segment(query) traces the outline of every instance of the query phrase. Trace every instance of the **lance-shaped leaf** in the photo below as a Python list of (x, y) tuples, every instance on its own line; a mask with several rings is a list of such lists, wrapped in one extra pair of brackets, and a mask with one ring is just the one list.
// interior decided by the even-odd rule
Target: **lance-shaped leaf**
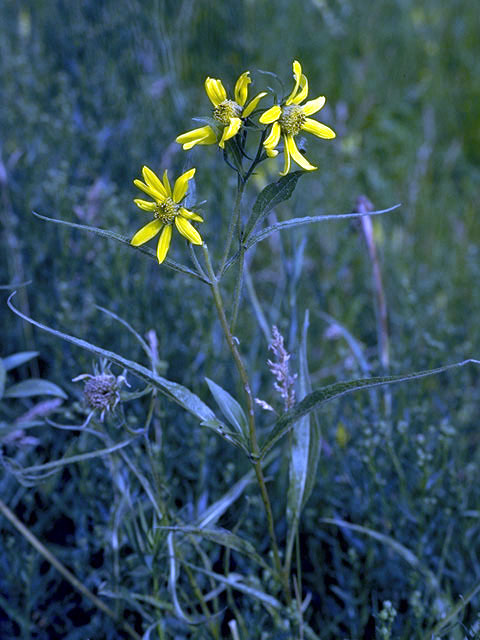
[(27, 351), (25, 352), (20, 352), (12, 354), (3, 358), (3, 364), (6, 371), (13, 369), (29, 361), (39, 355), (39, 352), (33, 351)]
[[(310, 438), (306, 480), (303, 498), (303, 506), (307, 502), (315, 484), (318, 465), (321, 453), (321, 427), (316, 413), (312, 411), (310, 423)], [(309, 313), (307, 309), (305, 315), (299, 357), (300, 380), (304, 379), (305, 394), (311, 393), (312, 389), (308, 364), (307, 345), (307, 332), (309, 324)]]
[(250, 542), (231, 532), (225, 529), (217, 527), (201, 528), (187, 525), (187, 526), (163, 526), (159, 528), (175, 532), (179, 532), (191, 535), (197, 535), (202, 537), (215, 543), (239, 552), (248, 556), (264, 568), (270, 570), (269, 566), (255, 550), (254, 546)]
[(227, 391), (213, 381), (206, 377), (205, 379), (211, 392), (225, 417), (229, 422), (245, 440), (247, 443), (248, 435), (248, 424), (246, 416), (241, 406)]
[[(213, 525), (242, 494), (246, 488), (255, 478), (255, 469), (251, 469), (239, 480), (221, 497), (203, 511), (199, 516), (195, 524), (199, 528), (203, 528), (209, 525)], [(264, 469), (270, 465), (272, 461), (276, 460), (279, 454), (279, 450), (275, 450), (260, 463)]]
[(425, 575), (429, 576), (429, 581), (431, 585), (438, 586), (438, 580), (432, 571), (422, 564), (417, 556), (409, 549), (390, 536), (364, 526), (348, 522), (338, 518), (321, 518), (320, 522), (341, 527), (364, 534), (380, 542), (390, 548), (407, 562), (411, 566)]
[(4, 361), (0, 357), (0, 400), (3, 396), (6, 378), (6, 369), (4, 365)]
[(249, 249), (260, 241), (264, 240), (274, 233), (282, 230), (320, 222), (357, 218), (365, 216), (379, 215), (390, 212), (401, 206), (399, 203), (387, 209), (367, 212), (356, 212), (344, 214), (333, 214), (295, 218), (276, 223), (267, 227), (249, 238), (245, 243), (246, 248)]
[[(216, 417), (213, 411), (195, 394), (184, 386), (162, 377), (143, 366), (111, 351), (103, 349), (86, 341), (53, 329), (27, 316), (14, 307), (12, 301), (15, 292), (9, 296), (7, 303), (9, 307), (14, 313), (28, 322), (49, 333), (75, 345), (124, 368), (130, 371), (156, 388), (167, 397), (181, 406), (203, 423), (208, 423), (209, 428), (214, 428), (218, 434), (224, 437), (227, 432), (223, 424)], [(227, 440), (231, 441), (227, 436)]]
[(244, 576), (238, 573), (231, 572), (227, 576), (213, 572), (203, 568), (188, 563), (189, 566), (196, 571), (208, 576), (221, 583), (252, 597), (255, 600), (261, 602), (264, 606), (271, 607), (278, 610), (282, 608), (281, 603), (275, 598), (255, 587), (249, 586)]
[(451, 364), (428, 370), (391, 376), (364, 378), (351, 381), (335, 383), (313, 391), (291, 409), (279, 418), (266, 441), (261, 448), (260, 457), (264, 456), (278, 440), (284, 436), (291, 429), (299, 419), (313, 410), (334, 399), (353, 392), (378, 386), (410, 381), (421, 378), (439, 374), (448, 370), (464, 366), (471, 363), (480, 364), (480, 360), (468, 359), (461, 362)]
[(68, 397), (63, 390), (55, 384), (45, 380), (32, 378), (15, 384), (4, 390), (4, 398), (21, 398), (45, 395), (55, 396), (65, 399)]
[[(289, 483), (287, 495), (287, 517), (288, 529), (286, 551), (286, 557), (289, 564), (302, 509), (305, 499), (305, 492), (309, 470), (308, 465), (310, 456), (311, 438), (311, 415), (306, 413), (293, 427), (289, 457)], [(305, 357), (306, 353), (305, 345), (306, 341), (308, 324), (308, 311), (305, 316), (302, 334), (300, 354), (300, 371), (298, 389), (298, 397), (300, 401), (307, 395), (307, 383), (305, 365), (301, 360)]]
[(173, 533), (169, 533), (167, 537), (167, 543), (169, 558), (169, 573), (168, 586), (172, 599), (175, 612), (177, 616), (188, 624), (195, 625), (201, 624), (207, 620), (203, 617), (198, 617), (192, 618), (186, 615), (181, 607), (177, 592), (178, 571), (177, 566), (177, 561), (174, 544)]
[[(101, 237), (113, 239), (147, 255), (157, 261), (156, 252), (144, 245), (138, 246), (131, 245), (131, 238), (122, 235), (112, 231), (94, 227), (48, 217), (33, 211), (33, 215), (43, 220), (93, 233)], [(167, 258), (162, 264), (173, 270), (193, 277), (207, 283), (208, 281), (195, 271), (186, 266)]]
[(253, 206), (251, 214), (246, 223), (242, 240), (246, 241), (249, 237), (256, 225), (278, 204), (289, 199), (293, 193), (299, 178), (306, 172), (302, 171), (298, 171), (287, 174), (277, 181), (266, 186), (259, 194)]

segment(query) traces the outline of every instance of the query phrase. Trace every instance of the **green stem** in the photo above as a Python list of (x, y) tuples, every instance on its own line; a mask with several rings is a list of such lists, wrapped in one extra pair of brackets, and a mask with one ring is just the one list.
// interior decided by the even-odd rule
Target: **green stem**
[(237, 321), (243, 283), (243, 277), (245, 257), (245, 249), (243, 245), (241, 245), (239, 251), (239, 256), (236, 279), (234, 289), (234, 300), (230, 328), (231, 333), (234, 334)]
[[(235, 224), (236, 225), (239, 244), (238, 263), (238, 267), (234, 290), (234, 301), (232, 311), (230, 330), (234, 333), (238, 315), (242, 290), (244, 273), (245, 255), (247, 248), (244, 244), (242, 237), (243, 233), (240, 216), (240, 206), (238, 210), (232, 214), (232, 220), (236, 217)], [(242, 192), (247, 181), (252, 174), (255, 167), (262, 161), (263, 145), (266, 134), (266, 130), (262, 132), (257, 150), (256, 155), (243, 179), (242, 186)], [(225, 267), (224, 262), (220, 273), (223, 274)], [(225, 261), (229, 257), (226, 256)]]
[(96, 596), (65, 567), (15, 515), (0, 498), (0, 510), (3, 514), (20, 533), (74, 588), (87, 598), (92, 601), (95, 606), (109, 616), (133, 638), (136, 640), (141, 640), (141, 636), (126, 622), (120, 619), (110, 607), (109, 607)]
[(210, 279), (210, 284), (219, 319), (226, 339), (241, 379), (246, 399), (249, 428), (249, 441), (252, 461), (259, 486), (263, 503), (266, 511), (269, 533), (271, 538), (276, 572), (282, 578), (284, 590), (288, 601), (291, 599), (289, 585), (282, 570), (274, 526), (274, 518), (259, 456), (259, 449), (256, 434), (254, 411), (254, 400), (246, 370), (238, 350), (236, 341), (230, 331), (226, 316), (217, 278), (214, 273), (207, 245), (203, 244), (203, 248), (207, 272)]
[(243, 194), (245, 187), (245, 183), (241, 176), (238, 174), (237, 183), (237, 192), (234, 206), (230, 220), (227, 235), (227, 240), (218, 274), (218, 279), (220, 279), (224, 271), (226, 262), (228, 258), (235, 230), (239, 226), (240, 218), (240, 207)]

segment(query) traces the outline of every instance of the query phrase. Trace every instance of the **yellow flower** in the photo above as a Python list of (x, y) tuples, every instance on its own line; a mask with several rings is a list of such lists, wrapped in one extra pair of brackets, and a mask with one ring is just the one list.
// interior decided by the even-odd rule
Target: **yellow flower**
[(308, 97), (308, 80), (302, 73), (302, 69), (299, 61), (293, 61), (293, 73), (295, 81), (295, 87), (283, 105), (275, 105), (263, 113), (259, 120), (263, 124), (273, 124), (271, 131), (264, 144), (268, 157), (274, 157), (279, 153), (275, 148), (279, 143), (281, 135), (283, 136), (284, 144), (284, 169), (280, 174), (285, 175), (290, 171), (291, 158), (305, 170), (314, 170), (318, 168), (310, 164), (297, 148), (294, 138), (299, 132), (303, 130), (325, 139), (335, 138), (336, 134), (331, 128), (307, 116), (313, 115), (323, 107), (326, 101), (324, 95), (309, 101), (303, 105), (299, 105)]
[(172, 190), (165, 170), (162, 181), (149, 167), (144, 166), (142, 172), (145, 183), (138, 179), (134, 179), (134, 184), (148, 195), (153, 198), (154, 202), (138, 199), (133, 200), (141, 210), (152, 212), (154, 216), (153, 220), (141, 228), (134, 236), (131, 241), (132, 246), (139, 246), (145, 243), (161, 232), (157, 247), (157, 257), (159, 264), (164, 261), (170, 246), (173, 224), (182, 235), (193, 244), (203, 245), (202, 237), (188, 220), (203, 222), (202, 218), (197, 214), (188, 210), (180, 205), (187, 192), (189, 180), (194, 176), (196, 169), (192, 168), (176, 179), (172, 193)]
[[(248, 91), (248, 86), (251, 82), (248, 70), (240, 75), (236, 83), (234, 93), (234, 100), (228, 99), (226, 91), (220, 79), (206, 78), (205, 83), (205, 89), (208, 97), (213, 105), (213, 117), (224, 130), (218, 143), (223, 150), (226, 141), (237, 134), (246, 118), (255, 110), (261, 98), (265, 96), (267, 92), (259, 92), (247, 105)], [(188, 150), (197, 144), (216, 144), (217, 136), (213, 128), (207, 125), (180, 135), (176, 138), (176, 142), (183, 145), (183, 150)]]

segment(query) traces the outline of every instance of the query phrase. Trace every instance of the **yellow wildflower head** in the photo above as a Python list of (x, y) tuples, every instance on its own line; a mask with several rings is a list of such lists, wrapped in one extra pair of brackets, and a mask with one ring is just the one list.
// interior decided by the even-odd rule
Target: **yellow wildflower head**
[(321, 109), (327, 100), (323, 95), (302, 105), (300, 104), (308, 97), (308, 81), (302, 70), (300, 63), (296, 59), (293, 63), (293, 74), (295, 82), (294, 88), (283, 104), (275, 105), (263, 113), (259, 120), (263, 124), (273, 124), (270, 133), (264, 142), (264, 146), (268, 156), (275, 157), (279, 151), (275, 149), (283, 136), (284, 146), (284, 168), (280, 175), (285, 175), (290, 171), (291, 158), (305, 170), (314, 170), (318, 167), (311, 165), (298, 149), (295, 142), (294, 137), (303, 130), (325, 139), (335, 138), (335, 132), (327, 126), (309, 117)]
[[(248, 70), (239, 76), (235, 85), (233, 100), (229, 98), (221, 80), (207, 77), (205, 81), (205, 90), (213, 106), (213, 118), (223, 130), (218, 145), (223, 149), (227, 140), (235, 136), (242, 126), (244, 120), (250, 116), (257, 106), (261, 98), (265, 96), (267, 92), (259, 92), (247, 105), (248, 93), (248, 86), (251, 82)], [(197, 144), (217, 144), (217, 134), (211, 126), (207, 125), (180, 135), (176, 138), (176, 142), (183, 145), (183, 150), (188, 150)]]
[(181, 175), (175, 182), (173, 192), (165, 170), (162, 181), (149, 167), (145, 166), (141, 169), (145, 183), (138, 179), (134, 179), (134, 184), (153, 199), (153, 202), (141, 199), (134, 199), (135, 204), (141, 209), (153, 213), (153, 220), (141, 228), (133, 237), (130, 243), (134, 246), (140, 246), (160, 233), (157, 249), (157, 257), (159, 264), (164, 261), (170, 245), (174, 223), (178, 231), (193, 244), (203, 245), (202, 237), (189, 221), (203, 222), (202, 218), (197, 214), (188, 210), (180, 204), (188, 191), (188, 182), (194, 175), (197, 169), (193, 168)]

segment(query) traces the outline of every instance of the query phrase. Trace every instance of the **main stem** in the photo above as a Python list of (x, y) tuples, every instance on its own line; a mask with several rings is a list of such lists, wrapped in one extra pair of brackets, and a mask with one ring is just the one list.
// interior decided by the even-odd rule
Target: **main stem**
[(282, 578), (287, 599), (290, 600), (290, 593), (288, 581), (282, 569), (274, 526), (274, 518), (259, 456), (259, 449), (257, 440), (254, 413), (254, 401), (246, 370), (238, 350), (236, 342), (231, 333), (225, 313), (217, 278), (214, 273), (207, 245), (203, 244), (203, 248), (206, 266), (210, 280), (210, 284), (219, 319), (224, 333), (242, 382), (246, 400), (248, 416), (250, 448), (255, 472), (260, 489), (262, 500), (266, 511), (269, 533), (271, 538), (276, 572)]
[[(239, 242), (238, 265), (237, 273), (234, 290), (234, 303), (233, 301), (230, 329), (234, 334), (238, 315), (243, 283), (244, 268), (246, 247), (243, 242), (242, 235), (243, 234), (240, 215), (240, 205), (244, 187), (249, 178), (252, 174), (255, 168), (262, 160), (263, 145), (266, 135), (266, 130), (262, 132), (255, 157), (252, 161), (248, 170), (242, 180), (239, 175), (239, 181), (238, 190), (241, 184), (241, 192), (237, 192), (237, 199), (239, 194), (238, 207), (235, 208), (230, 223), (236, 227)], [(222, 263), (222, 268), (219, 275), (223, 274), (224, 263)], [(226, 261), (228, 256), (224, 257)], [(231, 247), (228, 244), (228, 249)]]
[(225, 248), (218, 274), (218, 279), (220, 279), (224, 271), (226, 262), (229, 254), (235, 230), (238, 226), (240, 222), (240, 210), (241, 202), (245, 186), (245, 182), (239, 174), (237, 180), (237, 192), (233, 211), (230, 219)]

